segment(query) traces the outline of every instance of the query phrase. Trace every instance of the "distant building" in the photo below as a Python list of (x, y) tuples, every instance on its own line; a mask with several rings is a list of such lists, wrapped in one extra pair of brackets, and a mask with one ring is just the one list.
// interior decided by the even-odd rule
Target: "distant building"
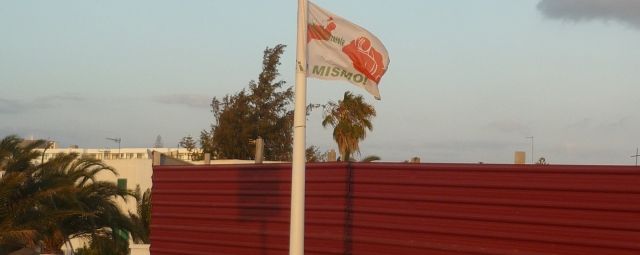
[[(189, 158), (191, 154), (184, 148), (122, 148), (118, 149), (108, 148), (99, 149), (93, 148), (79, 148), (78, 146), (74, 146), (67, 148), (56, 148), (55, 146), (47, 149), (38, 149), (44, 152), (44, 160), (46, 161), (60, 153), (77, 153), (85, 157), (103, 160), (118, 160), (141, 159), (151, 159), (151, 152), (156, 151), (175, 158), (187, 161), (193, 161)], [(197, 149), (191, 153), (200, 153), (200, 149)]]

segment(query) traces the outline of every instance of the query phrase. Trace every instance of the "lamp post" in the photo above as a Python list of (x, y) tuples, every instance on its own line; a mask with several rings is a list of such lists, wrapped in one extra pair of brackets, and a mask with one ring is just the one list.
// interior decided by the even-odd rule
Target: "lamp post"
[(635, 166), (638, 166), (638, 157), (640, 157), (639, 151), (640, 152), (638, 148), (637, 147), (635, 155), (633, 155), (630, 157), (635, 158)]

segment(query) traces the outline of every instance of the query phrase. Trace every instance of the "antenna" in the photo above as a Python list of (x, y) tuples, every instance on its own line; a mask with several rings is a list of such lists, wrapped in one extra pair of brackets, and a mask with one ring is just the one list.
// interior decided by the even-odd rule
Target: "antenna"
[(107, 138), (105, 139), (113, 141), (117, 143), (118, 143), (118, 159), (120, 156), (120, 150), (121, 142), (121, 138)]
[(639, 151), (640, 152), (638, 148), (637, 147), (635, 155), (633, 155), (630, 157), (635, 158), (635, 166), (638, 166), (638, 157), (640, 157)]
[(534, 154), (534, 136), (530, 136), (528, 137), (524, 137), (527, 139), (531, 139), (531, 164), (534, 164), (534, 159), (535, 161)]

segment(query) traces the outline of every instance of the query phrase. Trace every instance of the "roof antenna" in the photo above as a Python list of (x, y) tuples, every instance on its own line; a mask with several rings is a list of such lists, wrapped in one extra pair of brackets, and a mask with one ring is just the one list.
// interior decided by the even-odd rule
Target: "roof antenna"
[(121, 138), (117, 137), (119, 138), (107, 138), (105, 139), (113, 141), (117, 143), (118, 143), (118, 159), (120, 156), (120, 150), (121, 142)]

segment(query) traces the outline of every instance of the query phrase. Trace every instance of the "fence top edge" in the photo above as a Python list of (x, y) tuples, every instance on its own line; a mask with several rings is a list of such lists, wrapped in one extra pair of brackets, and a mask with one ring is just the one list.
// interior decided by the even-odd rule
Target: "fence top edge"
[[(398, 170), (454, 171), (469, 172), (521, 172), (544, 173), (569, 173), (574, 174), (578, 173), (591, 174), (623, 174), (640, 175), (640, 167), (621, 165), (535, 165), (527, 164), (523, 165), (511, 164), (484, 164), (462, 163), (405, 163), (383, 162), (364, 163), (356, 162), (325, 162), (321, 163), (306, 163), (306, 170), (345, 170), (350, 168), (354, 170), (366, 169), (375, 170), (387, 170), (391, 171)], [(271, 164), (236, 164), (214, 165), (171, 166), (165, 165), (153, 166), (154, 172), (159, 171), (169, 171), (174, 170), (181, 171), (188, 170), (195, 171), (226, 170), (278, 170), (285, 171), (291, 169), (291, 163), (275, 163)]]

